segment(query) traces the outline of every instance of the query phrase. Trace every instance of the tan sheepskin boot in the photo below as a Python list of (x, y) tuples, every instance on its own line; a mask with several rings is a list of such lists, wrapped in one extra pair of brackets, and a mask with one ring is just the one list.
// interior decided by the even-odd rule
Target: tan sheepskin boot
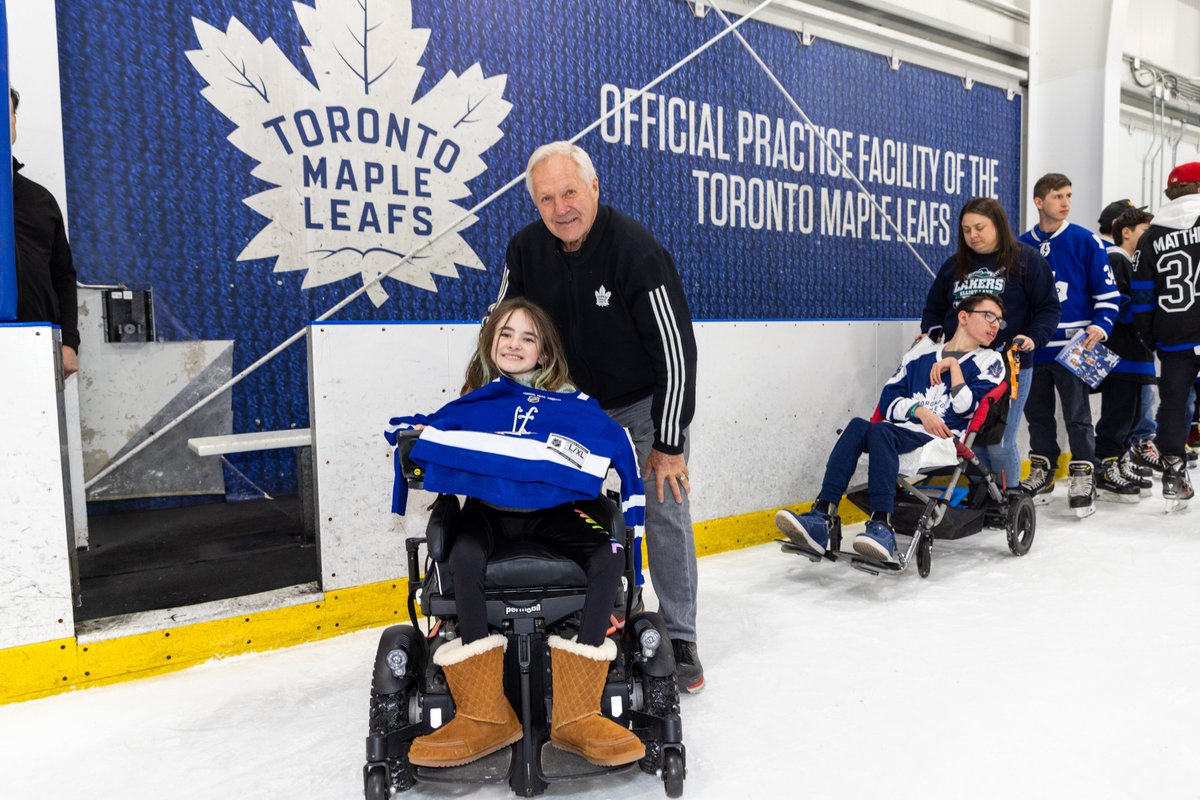
[(555, 635), (548, 638), (552, 660), (553, 692), (551, 742), (557, 747), (577, 754), (594, 764), (602, 766), (616, 766), (636, 761), (645, 755), (644, 745), (632, 732), (602, 715), (599, 710), (609, 664), (618, 655), (615, 643), (607, 638), (601, 646), (587, 646)]
[(433, 656), (434, 663), (443, 668), (457, 711), (451, 721), (430, 734), (416, 738), (410, 746), (409, 759), (413, 765), (432, 767), (446, 767), (466, 764), (514, 743), (523, 736), (523, 728), (503, 692), (503, 668), (507, 639), (498, 633), (464, 646), (461, 640), (454, 640), (438, 649)]

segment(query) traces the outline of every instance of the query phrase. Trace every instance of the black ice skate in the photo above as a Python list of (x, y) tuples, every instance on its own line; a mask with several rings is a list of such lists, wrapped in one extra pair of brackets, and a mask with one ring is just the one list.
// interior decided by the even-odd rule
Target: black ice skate
[(1054, 473), (1048, 458), (1039, 455), (1031, 454), (1030, 459), (1031, 464), (1029, 476), (1020, 485), (1020, 489), (1031, 495), (1035, 503), (1040, 504), (1048, 503), (1055, 484)]
[(1125, 503), (1135, 503), (1139, 501), (1141, 492), (1139, 483), (1132, 481), (1125, 477), (1119, 461), (1115, 456), (1103, 460), (1100, 473), (1095, 482), (1096, 497), (1101, 500)]
[(1138, 486), (1142, 494), (1147, 495), (1152, 493), (1153, 482), (1150, 477), (1154, 470), (1135, 464), (1132, 459), (1131, 451), (1126, 451), (1119, 460), (1121, 472), (1126, 480)]
[(1133, 443), (1131, 450), (1133, 460), (1135, 464), (1161, 473), (1163, 469), (1162, 457), (1152, 437)]
[(1094, 469), (1092, 463), (1084, 461), (1071, 461), (1068, 465), (1068, 498), (1069, 506), (1080, 519), (1091, 516), (1095, 511), (1095, 486)]
[(1164, 460), (1164, 469), (1162, 481), (1162, 494), (1166, 507), (1166, 514), (1185, 510), (1189, 501), (1194, 494), (1188, 473), (1186, 461), (1178, 456), (1166, 456)]

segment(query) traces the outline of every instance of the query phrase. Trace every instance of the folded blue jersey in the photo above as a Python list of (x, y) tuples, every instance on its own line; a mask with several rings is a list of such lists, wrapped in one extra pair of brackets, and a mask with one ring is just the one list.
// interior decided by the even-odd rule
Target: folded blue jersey
[[(392, 418), (386, 437), (395, 445), (395, 431), (421, 424), (426, 426), (410, 453), (412, 461), (425, 469), (424, 487), (432, 492), (467, 495), (506, 509), (542, 509), (599, 496), (610, 464), (620, 477), (622, 506), (626, 525), (639, 535), (644, 524), (645, 499), (634, 447), (626, 431), (602, 410), (597, 402), (582, 392), (557, 393), (526, 387), (504, 376), (428, 414)], [(406, 505), (407, 487), (397, 461), (392, 511), (403, 515)]]

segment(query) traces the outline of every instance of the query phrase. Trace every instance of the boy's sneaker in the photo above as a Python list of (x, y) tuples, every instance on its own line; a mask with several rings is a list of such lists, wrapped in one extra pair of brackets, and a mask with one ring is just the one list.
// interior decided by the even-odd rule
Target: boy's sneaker
[(1194, 448), (1200, 446), (1200, 422), (1192, 422), (1190, 427), (1186, 445)]
[(1085, 518), (1095, 513), (1095, 480), (1093, 463), (1085, 461), (1071, 461), (1068, 465), (1068, 500), (1069, 506), (1075, 513), (1078, 518)]
[(676, 666), (676, 680), (679, 691), (686, 693), (697, 693), (703, 690), (705, 683), (703, 669), (698, 658), (696, 642), (679, 639), (671, 639)]
[(1123, 474), (1120, 463), (1116, 457), (1111, 457), (1103, 460), (1100, 473), (1095, 482), (1096, 493), (1098, 499), (1125, 503), (1136, 503), (1140, 498), (1140, 485), (1135, 481), (1131, 481)]
[(1126, 451), (1121, 457), (1119, 461), (1122, 476), (1129, 482), (1137, 485), (1143, 494), (1151, 494), (1153, 483), (1150, 477), (1153, 471), (1148, 468), (1139, 466), (1133, 463), (1130, 451)]
[(1131, 449), (1134, 463), (1157, 472), (1163, 472), (1163, 459), (1152, 437), (1134, 443)]
[(1189, 445), (1185, 445), (1185, 453), (1187, 462), (1189, 462), (1189, 466), (1195, 463), (1200, 455), (1194, 448)]
[(1162, 495), (1166, 503), (1166, 513), (1184, 510), (1194, 494), (1188, 474), (1185, 460), (1177, 456), (1168, 456), (1163, 459), (1165, 467), (1162, 479)]
[(869, 520), (864, 531), (856, 536), (853, 542), (853, 548), (856, 553), (878, 561), (896, 563), (896, 547), (894, 531), (887, 525), (877, 520)]
[(1049, 502), (1050, 496), (1054, 489), (1055, 482), (1054, 473), (1048, 458), (1031, 453), (1030, 460), (1031, 464), (1029, 476), (1020, 484), (1020, 488), (1033, 497), (1035, 503), (1042, 504)]
[(819, 554), (824, 554), (828, 546), (831, 524), (830, 518), (826, 515), (812, 510), (798, 516), (786, 508), (776, 512), (775, 521), (777, 528), (795, 544)]

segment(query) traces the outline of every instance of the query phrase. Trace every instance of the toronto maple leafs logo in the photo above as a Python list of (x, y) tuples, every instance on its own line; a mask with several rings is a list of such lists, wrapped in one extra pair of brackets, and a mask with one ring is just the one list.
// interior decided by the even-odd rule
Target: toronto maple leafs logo
[(594, 293), (597, 307), (605, 308), (609, 306), (612, 293), (602, 285)]
[[(306, 270), (302, 288), (309, 289), (358, 275), (366, 285), (424, 243), (428, 237), (464, 216), (459, 201), (471, 194), (466, 184), (487, 168), (481, 156), (504, 135), (500, 126), (512, 107), (503, 97), (507, 76), (485, 77), (478, 63), (459, 75), (449, 72), (422, 97), (414, 95), (425, 70), (418, 64), (432, 32), (412, 27), (411, 0), (316, 0), (314, 6), (293, 2), (294, 13), (309, 43), (303, 50), (317, 86), (304, 77), (271, 39), (261, 41), (235, 17), (223, 31), (193, 17), (199, 48), (186, 54), (207, 85), (201, 95), (237, 126), (228, 141), (258, 162), (251, 173), (272, 187), (243, 201), (270, 222), (239, 252), (238, 260), (275, 258), (275, 272)], [(471, 215), (390, 277), (435, 292), (434, 275), (458, 277), (456, 264), (475, 269), (486, 268), (459, 233), (477, 220)], [(376, 306), (387, 300), (387, 291), (377, 283), (367, 291)]]
[(932, 385), (927, 389), (914, 395), (913, 399), (916, 403), (929, 409), (940, 418), (944, 418), (950, 407), (951, 399), (948, 394), (945, 379), (941, 382)]

